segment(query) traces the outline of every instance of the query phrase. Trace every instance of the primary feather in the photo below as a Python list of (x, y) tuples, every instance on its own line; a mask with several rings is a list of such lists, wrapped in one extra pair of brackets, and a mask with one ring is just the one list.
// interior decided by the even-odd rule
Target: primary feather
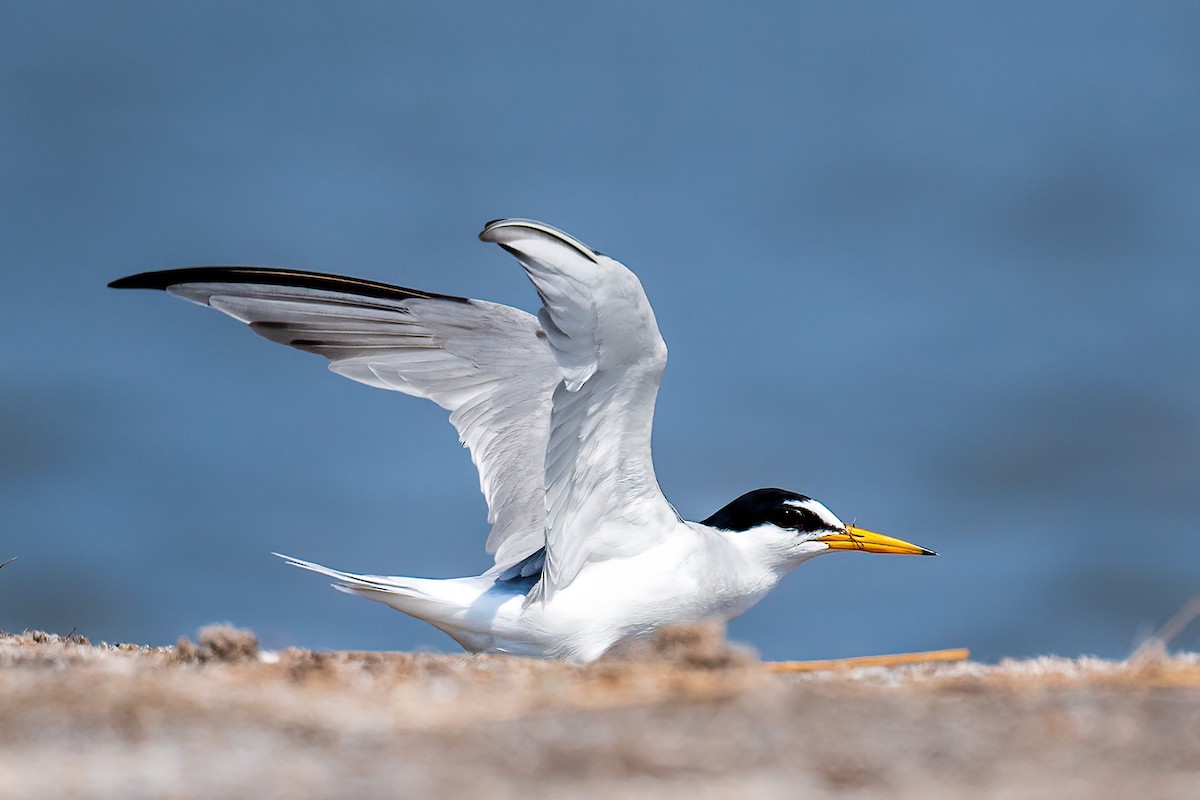
[(229, 315), (265, 338), (328, 358), (332, 372), (368, 385), (430, 399), (450, 412), (450, 420), (476, 464), (492, 527), (486, 546), (500, 570), (521, 562), (545, 546), (545, 515), (543, 477), (550, 422), (551, 394), (562, 376), (535, 316), (504, 305), (309, 272), (243, 267), (201, 267), (135, 275), (112, 283), (117, 288), (158, 288)]

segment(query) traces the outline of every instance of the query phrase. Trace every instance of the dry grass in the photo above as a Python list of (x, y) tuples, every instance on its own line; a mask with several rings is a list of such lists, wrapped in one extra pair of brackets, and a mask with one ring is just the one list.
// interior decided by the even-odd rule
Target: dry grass
[(174, 648), (101, 645), (45, 634), (0, 635), (0, 797), (13, 797), (446, 797), (922, 797), (1195, 797), (1200, 786), (1200, 657), (1147, 648), (1126, 662), (1048, 658), (988, 665), (967, 662), (863, 667), (800, 673), (776, 673), (743, 649), (729, 647), (715, 630), (674, 631), (655, 644), (589, 667), (489, 656), (303, 651), (261, 652), (251, 633), (211, 627)]

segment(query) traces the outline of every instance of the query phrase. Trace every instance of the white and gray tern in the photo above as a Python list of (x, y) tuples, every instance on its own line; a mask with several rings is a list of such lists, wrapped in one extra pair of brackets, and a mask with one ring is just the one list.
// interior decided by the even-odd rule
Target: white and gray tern
[(819, 502), (781, 489), (760, 489), (742, 496), (701, 523), (682, 520), (664, 497), (655, 476), (650, 450), (653, 410), (668, 351), (639, 280), (625, 266), (544, 223), (509, 218), (488, 223), (479, 236), (516, 256), (543, 302), (536, 316), (502, 305), (324, 274), (252, 267), (204, 267), (145, 273), (113, 281), (112, 287), (161, 289), (236, 318), (262, 337), (325, 357), (334, 372), (367, 385), (430, 399), (445, 409), (478, 470), (492, 528), (486, 546), (496, 565), (480, 576), (444, 579), (354, 574), (287, 557), (288, 563), (332, 577), (341, 591), (381, 602), (438, 627), (468, 650), (591, 662), (618, 643), (664, 626), (735, 617), (750, 608), (802, 561), (833, 550), (932, 555), (924, 548), (845, 524)]

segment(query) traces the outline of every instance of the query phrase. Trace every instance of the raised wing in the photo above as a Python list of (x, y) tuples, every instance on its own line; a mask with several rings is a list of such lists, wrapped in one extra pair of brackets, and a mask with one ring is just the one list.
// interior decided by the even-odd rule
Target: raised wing
[(539, 589), (530, 596), (544, 598), (570, 583), (588, 561), (639, 553), (657, 542), (655, 531), (667, 531), (679, 519), (662, 494), (654, 472), (650, 446), (654, 406), (667, 352), (652, 310), (637, 277), (617, 261), (596, 252), (566, 234), (540, 223), (526, 220), (500, 220), (488, 224), (479, 238), (502, 246), (520, 261), (544, 302), (537, 316), (565, 379), (553, 391), (549, 444), (545, 460), (546, 502), (546, 557)]
[(503, 305), (417, 291), (375, 282), (316, 273), (251, 267), (202, 267), (139, 274), (112, 282), (111, 287), (162, 289), (229, 315), (270, 340), (326, 357), (332, 371), (362, 383), (430, 399), (451, 412), (450, 419), (477, 467), (493, 527), (486, 545), (501, 569), (517, 564), (543, 547), (545, 539), (544, 461), (548, 443), (552, 392), (563, 376), (535, 316)]

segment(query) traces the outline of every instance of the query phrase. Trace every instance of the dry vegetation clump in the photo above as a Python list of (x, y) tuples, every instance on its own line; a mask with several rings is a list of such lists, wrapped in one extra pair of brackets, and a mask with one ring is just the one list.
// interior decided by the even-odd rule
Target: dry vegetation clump
[(228, 625), (210, 625), (200, 629), (198, 633), (198, 645), (184, 637), (180, 637), (174, 651), (175, 660), (181, 663), (199, 663), (216, 662), (233, 663), (257, 660), (259, 653), (259, 643), (256, 636), (251, 632)]
[(710, 621), (694, 625), (673, 627), (660, 630), (653, 638), (636, 640), (616, 648), (605, 655), (605, 661), (659, 662), (684, 668), (701, 669), (724, 669), (747, 666), (759, 661), (757, 653), (748, 646), (728, 640), (725, 635), (726, 625), (719, 621)]

